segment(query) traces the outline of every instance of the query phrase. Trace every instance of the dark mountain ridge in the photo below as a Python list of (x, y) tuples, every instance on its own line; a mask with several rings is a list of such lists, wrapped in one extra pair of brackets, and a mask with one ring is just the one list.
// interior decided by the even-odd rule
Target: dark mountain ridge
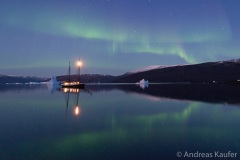
[[(183, 82), (192, 83), (216, 83), (214, 82), (221, 83), (240, 83), (240, 67), (240, 59), (236, 59), (232, 60), (215, 62), (209, 62), (197, 64), (185, 65), (167, 66), (163, 66), (155, 67), (151, 69), (151, 67), (147, 67), (147, 70), (141, 69), (137, 71), (132, 72), (128, 72), (122, 75), (118, 76), (107, 75), (99, 74), (81, 74), (80, 80), (83, 83), (134, 83), (138, 82), (143, 79), (147, 80), (151, 83), (163, 83), (168, 82), (179, 83)], [(51, 79), (49, 78), (30, 77), (18, 76), (14, 76), (0, 75), (0, 84), (15, 83), (20, 83), (25, 84), (23, 83), (38, 82), (45, 82)], [(69, 75), (60, 75), (62, 76), (57, 76), (57, 80), (62, 81), (69, 81)], [(74, 81), (78, 80), (78, 75), (70, 75), (70, 81)]]
[(113, 82), (118, 83), (133, 83), (138, 82), (142, 79), (145, 79), (152, 83), (171, 82), (179, 82), (202, 83), (211, 83), (215, 82), (222, 83), (234, 81), (236, 81), (240, 79), (240, 61), (239, 59), (237, 60), (233, 60), (217, 62), (209, 62), (198, 64), (189, 65), (175, 66), (166, 67), (157, 69), (159, 68), (154, 69), (130, 74), (128, 73), (121, 76), (116, 77), (113, 81)]
[[(113, 80), (115, 77), (111, 75), (94, 74), (81, 74), (80, 79), (81, 82), (84, 83), (107, 83)], [(72, 76), (67, 75), (63, 75), (61, 76), (57, 76), (57, 80), (60, 81), (78, 81), (79, 79), (78, 75), (70, 75)]]

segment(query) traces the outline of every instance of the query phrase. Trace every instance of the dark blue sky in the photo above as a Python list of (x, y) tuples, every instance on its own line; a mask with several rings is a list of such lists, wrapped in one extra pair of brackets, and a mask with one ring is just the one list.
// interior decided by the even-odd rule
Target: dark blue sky
[(240, 2), (236, 0), (128, 0), (45, 0), (40, 1), (24, 0), (2, 1), (0, 7), (0, 53), (1, 57), (0, 62), (0, 74), (46, 76), (66, 74), (69, 60), (74, 64), (78, 57), (82, 58), (84, 65), (82, 73), (97, 73), (119, 75), (131, 70), (153, 65), (167, 65), (200, 63), (200, 62), (225, 60), (239, 58), (240, 52), (240, 23), (239, 19), (240, 11)]

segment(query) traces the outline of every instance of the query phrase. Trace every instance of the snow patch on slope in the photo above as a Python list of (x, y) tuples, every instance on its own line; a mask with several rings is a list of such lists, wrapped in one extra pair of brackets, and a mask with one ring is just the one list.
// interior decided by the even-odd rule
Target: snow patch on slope
[(230, 59), (232, 60), (223, 61), (225, 62), (229, 62), (240, 63), (240, 59)]
[(160, 69), (173, 67), (182, 66), (191, 65), (189, 64), (185, 64), (181, 65), (164, 65), (166, 66), (162, 65), (155, 65), (149, 66), (135, 70), (127, 72), (126, 74), (133, 74), (143, 72), (152, 70), (156, 69)]
[(230, 59), (232, 60), (221, 61), (217, 62), (220, 63), (230, 62), (233, 63), (240, 63), (240, 59)]
[(135, 70), (127, 72), (126, 74), (132, 74), (142, 72), (149, 71), (150, 70), (164, 68), (169, 66), (167, 66), (153, 65), (151, 66), (149, 66)]

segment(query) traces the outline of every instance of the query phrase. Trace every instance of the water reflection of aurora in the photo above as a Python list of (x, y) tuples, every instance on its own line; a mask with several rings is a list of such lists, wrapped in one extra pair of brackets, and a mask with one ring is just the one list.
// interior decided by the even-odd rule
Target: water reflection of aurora
[[(239, 149), (236, 140), (240, 141), (240, 138), (234, 137), (228, 137), (229, 133), (231, 135), (238, 133), (239, 129), (231, 129), (232, 125), (238, 125), (235, 120), (239, 118), (240, 113), (230, 108), (227, 112), (227, 116), (222, 111), (226, 110), (225, 106), (211, 105), (203, 103), (187, 102), (187, 107), (181, 107), (180, 111), (164, 112), (159, 112), (154, 114), (144, 115), (132, 115), (128, 116), (122, 115), (118, 116), (109, 112), (105, 118), (98, 125), (107, 126), (105, 129), (96, 130), (92, 128), (90, 131), (72, 134), (64, 136), (56, 137), (53, 139), (47, 139), (41, 142), (36, 142), (32, 144), (33, 148), (30, 149), (34, 152), (40, 149), (46, 150), (41, 147), (42, 146), (48, 145), (47, 149), (54, 151), (48, 155), (49, 157), (57, 155), (60, 157), (75, 157), (75, 156), (84, 158), (104, 158), (108, 157), (115, 158), (123, 156), (124, 158), (124, 152), (131, 153), (138, 151), (138, 155), (131, 155), (134, 157), (143, 156), (148, 153), (161, 155), (165, 152), (169, 154), (170, 151), (173, 152), (179, 148), (183, 150), (191, 150), (193, 147), (203, 151), (212, 151), (212, 146), (218, 146), (218, 149), (225, 149), (231, 142), (233, 149)], [(149, 150), (153, 147), (157, 147), (155, 151)], [(172, 147), (174, 143), (176, 147)], [(231, 119), (226, 118), (228, 117), (233, 118)], [(128, 151), (126, 151), (126, 145)]]

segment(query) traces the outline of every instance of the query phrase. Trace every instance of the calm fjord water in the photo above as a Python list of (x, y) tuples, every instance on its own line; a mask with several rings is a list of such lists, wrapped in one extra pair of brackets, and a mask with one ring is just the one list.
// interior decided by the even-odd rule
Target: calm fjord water
[(112, 159), (110, 160), (127, 159), (179, 159), (176, 154), (181, 152), (179, 156), (183, 157), (185, 153), (212, 153), (215, 158), (214, 152), (226, 153), (230, 151), (240, 157), (240, 108), (240, 87), (234, 86), (179, 85), (164, 84), (160, 85), (151, 85), (147, 88), (143, 89), (136, 85), (89, 85), (78, 93), (70, 92), (62, 90), (52, 90), (43, 85), (26, 85), (0, 86), (0, 160), (19, 160), (36, 159), (42, 160), (55, 159), (59, 160), (76, 159), (94, 159), (101, 160)]

